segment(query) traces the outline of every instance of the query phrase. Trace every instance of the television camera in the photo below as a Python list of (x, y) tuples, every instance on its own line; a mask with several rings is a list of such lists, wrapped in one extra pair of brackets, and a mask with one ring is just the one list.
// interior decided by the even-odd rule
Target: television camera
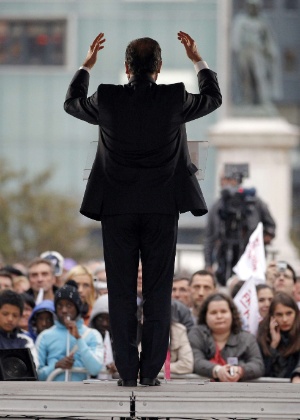
[(221, 192), (221, 199), (219, 211), (220, 224), (219, 241), (220, 245), (217, 259), (218, 261), (218, 268), (216, 274), (218, 280), (221, 284), (225, 285), (226, 280), (232, 275), (232, 269), (236, 264), (244, 251), (250, 237), (251, 231), (248, 221), (248, 216), (252, 213), (256, 200), (256, 188), (245, 188), (241, 187), (243, 179), (249, 176), (249, 164), (225, 164), (224, 180), (229, 184), (224, 186)]

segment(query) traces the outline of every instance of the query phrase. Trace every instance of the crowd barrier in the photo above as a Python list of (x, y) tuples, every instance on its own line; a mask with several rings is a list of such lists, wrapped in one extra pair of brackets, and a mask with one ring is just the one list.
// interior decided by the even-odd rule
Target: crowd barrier
[[(140, 420), (144, 418), (160, 419), (227, 420), (239, 419), (274, 420), (300, 420), (300, 384), (287, 383), (287, 379), (267, 378), (260, 378), (255, 381), (232, 383), (211, 382), (207, 379), (194, 374), (182, 375), (171, 375), (171, 380), (164, 381), (162, 372), (162, 387), (149, 387), (139, 386), (132, 388), (117, 387), (116, 380), (98, 380), (90, 379), (78, 382), (54, 382), (56, 375), (63, 373), (64, 369), (56, 369), (46, 381), (7, 381), (0, 389), (0, 419), (10, 419), (15, 420), (23, 418), (35, 420), (71, 419), (76, 420), (107, 420), (125, 418), (133, 420)], [(72, 372), (86, 373), (85, 369), (73, 367)]]
[[(188, 381), (203, 381), (208, 380), (208, 378), (192, 373), (190, 374), (171, 374), (170, 380), (180, 380), (180, 379)], [(286, 378), (261, 377), (256, 379), (245, 381), (242, 382), (261, 383), (290, 383), (290, 379)], [(57, 368), (48, 376), (47, 381), (53, 381), (56, 377), (58, 375), (66, 371), (60, 368)], [(75, 367), (71, 369), (70, 368), (69, 372), (80, 373), (87, 373), (86, 368)], [(162, 372), (158, 376), (159, 380), (164, 380), (165, 378)], [(107, 371), (102, 373), (108, 373)]]

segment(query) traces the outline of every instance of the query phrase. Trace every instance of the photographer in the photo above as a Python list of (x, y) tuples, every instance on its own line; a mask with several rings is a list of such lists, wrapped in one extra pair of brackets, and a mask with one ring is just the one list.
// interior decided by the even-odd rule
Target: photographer
[(265, 245), (269, 244), (275, 236), (275, 230), (276, 226), (267, 206), (260, 198), (256, 196), (255, 188), (245, 189), (241, 187), (243, 177), (248, 176), (248, 165), (225, 165), (225, 174), (221, 178), (221, 196), (213, 205), (209, 211), (204, 244), (204, 252), (206, 269), (212, 271), (215, 264), (218, 264), (215, 273), (218, 283), (225, 286), (228, 279), (232, 273), (232, 269), (235, 265), (246, 248), (250, 235), (256, 228), (259, 222), (263, 223)]

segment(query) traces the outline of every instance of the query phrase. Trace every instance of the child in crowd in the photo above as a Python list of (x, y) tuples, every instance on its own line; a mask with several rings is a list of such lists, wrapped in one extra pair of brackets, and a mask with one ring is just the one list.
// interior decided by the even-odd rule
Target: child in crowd
[(272, 301), (274, 297), (274, 289), (268, 285), (266, 284), (257, 284), (256, 287), (258, 303), (259, 313), (261, 317), (261, 319), (263, 319), (268, 315), (270, 306)]
[(33, 357), (34, 362), (37, 368), (38, 366), (38, 359), (36, 350), (33, 341), (30, 337), (20, 330), (18, 326), (24, 310), (24, 302), (21, 296), (17, 293), (11, 290), (5, 290), (0, 293), (0, 349), (18, 349), (29, 348)]
[[(40, 380), (47, 380), (48, 376), (58, 367), (66, 371), (54, 377), (54, 381), (81, 381), (87, 378), (88, 375), (95, 376), (100, 372), (103, 364), (103, 341), (101, 335), (97, 330), (86, 327), (80, 314), (82, 303), (79, 295), (77, 283), (73, 280), (68, 280), (64, 286), (56, 291), (54, 301), (55, 311), (57, 318), (54, 326), (42, 332), (38, 337), (36, 343), (39, 359), (39, 364), (38, 375)], [(74, 367), (79, 367), (85, 369), (87, 373), (67, 372)]]
[(111, 339), (110, 322), (109, 317), (108, 298), (108, 294), (104, 294), (99, 296), (95, 302), (91, 313), (90, 320), (90, 327), (94, 328), (99, 331), (103, 339), (104, 345), (104, 365), (102, 370), (97, 377), (100, 379), (109, 379), (113, 377), (118, 376), (116, 367), (114, 362), (113, 355), (113, 351)]
[(56, 318), (54, 305), (53, 301), (49, 300), (43, 300), (40, 304), (36, 305), (32, 312), (28, 322), (28, 332), (31, 338), (35, 341), (38, 335), (43, 331), (53, 326)]

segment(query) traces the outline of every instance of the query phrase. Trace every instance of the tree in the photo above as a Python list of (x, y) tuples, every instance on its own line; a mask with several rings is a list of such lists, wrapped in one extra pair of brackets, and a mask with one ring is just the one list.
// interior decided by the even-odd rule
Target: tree
[(51, 177), (52, 172), (48, 169), (30, 178), (26, 170), (18, 171), (10, 170), (6, 161), (0, 160), (0, 205), (1, 209), (0, 228), (0, 254), (6, 263), (13, 263), (19, 261), (25, 262), (37, 256), (42, 252), (48, 250), (54, 250), (59, 252), (63, 255), (78, 259), (85, 257), (83, 244), (87, 235), (88, 227), (83, 225), (79, 222), (78, 203), (67, 196), (52, 191), (47, 185)]

